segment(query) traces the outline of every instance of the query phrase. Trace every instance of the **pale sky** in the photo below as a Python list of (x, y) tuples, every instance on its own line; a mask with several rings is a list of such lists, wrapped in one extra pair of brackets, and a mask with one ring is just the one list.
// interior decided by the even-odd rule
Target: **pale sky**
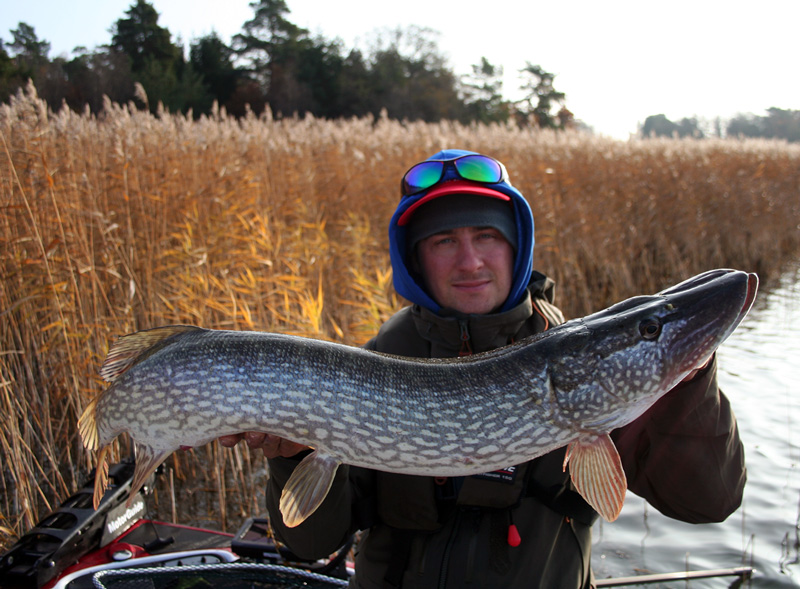
[[(387, 3), (370, 0), (287, 0), (290, 21), (328, 39), (341, 38), (346, 48), (365, 47), (376, 30), (417, 25), (439, 31), (438, 44), (456, 74), (465, 74), (483, 57), (505, 69), (504, 95), (514, 97), (519, 84), (517, 73), (529, 61), (556, 75), (555, 87), (566, 94), (566, 107), (600, 134), (626, 139), (648, 115), (663, 114), (674, 121), (693, 116), (703, 119), (728, 118), (742, 112), (762, 115), (768, 107), (800, 110), (800, 41), (796, 30), (800, 19), (800, 0), (725, 1), (681, 0), (662, 2), (643, 0), (561, 0), (547, 3), (534, 0), (457, 1), (415, 0)], [(9, 31), (21, 21), (33, 26), (39, 39), (51, 42), (51, 57), (70, 53), (75, 46), (95, 47), (110, 42), (109, 28), (133, 4), (133, 0), (0, 0), (0, 36), (6, 43), (13, 39)], [(151, 0), (160, 15), (159, 23), (187, 46), (191, 40), (214, 31), (227, 43), (254, 14), (247, 0)]]

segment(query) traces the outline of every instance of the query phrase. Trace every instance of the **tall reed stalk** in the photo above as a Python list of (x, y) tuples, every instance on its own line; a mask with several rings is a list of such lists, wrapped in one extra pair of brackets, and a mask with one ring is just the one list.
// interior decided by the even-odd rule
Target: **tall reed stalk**
[[(358, 345), (366, 341), (402, 303), (392, 290), (385, 227), (397, 200), (399, 178), (410, 165), (443, 148), (456, 147), (489, 153), (505, 162), (513, 182), (530, 201), (537, 223), (536, 266), (558, 282), (560, 305), (568, 316), (582, 315), (634, 294), (653, 291), (712, 267), (735, 267), (773, 278), (797, 255), (800, 230), (800, 146), (765, 141), (681, 140), (619, 141), (575, 133), (556, 133), (499, 125), (485, 126), (396, 122), (385, 118), (327, 121), (312, 118), (273, 120), (269, 115), (236, 120), (221, 112), (197, 121), (163, 112), (155, 115), (107, 102), (102, 114), (50, 113), (31, 87), (0, 108), (0, 407), (0, 549), (75, 490), (93, 466), (77, 435), (76, 421), (86, 403), (104, 388), (96, 373), (111, 342), (121, 334), (164, 324), (187, 323), (213, 328), (278, 331)], [(235, 529), (245, 515), (263, 510), (264, 459), (243, 449), (229, 450), (213, 446), (176, 454), (167, 463), (180, 492), (178, 519)], [(161, 485), (155, 508), (171, 513), (170, 491)]]

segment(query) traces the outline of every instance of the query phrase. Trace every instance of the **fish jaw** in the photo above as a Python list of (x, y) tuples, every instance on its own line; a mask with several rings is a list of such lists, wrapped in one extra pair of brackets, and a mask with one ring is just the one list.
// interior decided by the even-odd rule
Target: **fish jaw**
[(694, 369), (705, 361), (742, 321), (753, 303), (758, 283), (755, 275), (737, 271), (715, 270), (701, 275), (652, 296), (635, 297), (595, 314), (559, 326), (561, 333), (549, 343), (548, 377), (557, 408), (556, 420), (579, 433), (607, 433), (634, 420), (679, 383)]
[[(660, 292), (658, 296), (662, 296), (676, 308), (674, 320), (677, 325), (673, 335), (675, 356), (682, 358), (681, 362), (675, 361), (673, 381), (678, 382), (709, 358), (716, 350), (733, 332), (747, 315), (755, 300), (759, 283), (757, 275), (734, 270), (719, 269), (706, 272)], [(679, 317), (684, 308), (686, 317)]]

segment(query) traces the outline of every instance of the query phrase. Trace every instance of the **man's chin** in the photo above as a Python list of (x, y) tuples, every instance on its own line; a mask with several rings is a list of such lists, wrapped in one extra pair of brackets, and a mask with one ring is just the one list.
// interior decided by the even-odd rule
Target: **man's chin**
[(453, 301), (452, 308), (463, 314), (479, 315), (491, 313), (500, 306), (493, 301), (480, 297), (465, 297), (463, 296)]

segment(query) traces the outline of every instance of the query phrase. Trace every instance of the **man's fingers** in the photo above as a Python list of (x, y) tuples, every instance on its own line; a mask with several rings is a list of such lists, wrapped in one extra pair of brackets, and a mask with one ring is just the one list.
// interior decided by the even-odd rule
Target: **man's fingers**
[(266, 443), (268, 439), (274, 437), (265, 433), (259, 432), (251, 432), (253, 431), (244, 433), (244, 438), (248, 445), (252, 449), (256, 449), (262, 447)]
[(231, 448), (235, 446), (243, 438), (244, 434), (231, 434), (229, 435), (221, 436), (218, 438), (220, 445)]
[(300, 444), (275, 436), (267, 434), (261, 446), (265, 457), (269, 458), (286, 457), (286, 458), (294, 456), (308, 447)]
[(233, 447), (243, 439), (250, 449), (261, 449), (267, 458), (286, 457), (291, 457), (306, 449), (307, 446), (284, 439), (277, 436), (260, 432), (250, 432), (220, 436), (219, 441), (222, 446), (227, 447)]
[(693, 379), (702, 371), (707, 367), (714, 355), (713, 353), (699, 364), (681, 381), (683, 382), (687, 382)]

